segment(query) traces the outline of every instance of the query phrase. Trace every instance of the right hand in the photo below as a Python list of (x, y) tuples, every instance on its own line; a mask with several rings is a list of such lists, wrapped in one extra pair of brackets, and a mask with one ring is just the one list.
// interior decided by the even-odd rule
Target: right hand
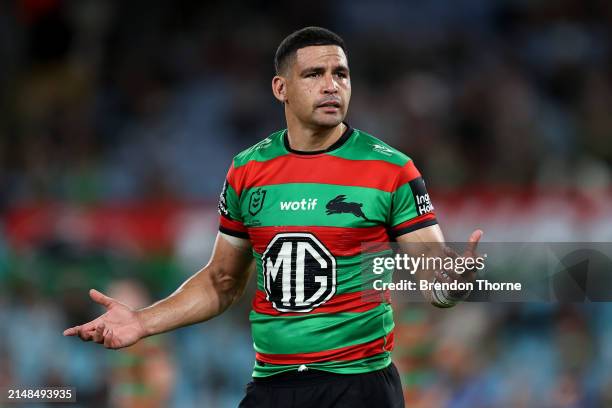
[(92, 288), (89, 292), (91, 299), (97, 303), (102, 305), (108, 310), (103, 315), (85, 324), (68, 328), (63, 332), (64, 336), (77, 336), (84, 341), (92, 341), (101, 344), (110, 349), (117, 349), (130, 346), (142, 338), (146, 336), (146, 332), (137, 312), (126, 305)]

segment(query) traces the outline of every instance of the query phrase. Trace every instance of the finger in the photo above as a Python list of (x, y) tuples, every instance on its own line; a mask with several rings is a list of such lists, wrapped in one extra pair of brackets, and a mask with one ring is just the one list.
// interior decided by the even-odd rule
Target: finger
[(478, 229), (473, 232), (468, 240), (468, 244), (466, 250), (466, 256), (474, 257), (476, 253), (476, 249), (479, 242), (483, 234), (483, 230)]
[[(445, 265), (445, 269), (441, 273), (442, 277), (445, 277), (450, 280), (456, 280), (457, 276), (462, 274), (457, 272), (451, 267)], [(445, 257), (455, 259), (460, 257), (458, 253), (452, 248), (448, 246), (444, 246), (443, 249)]]
[(75, 336), (77, 333), (77, 327), (79, 326), (75, 326), (64, 330), (63, 333), (64, 336)]
[(67, 329), (63, 332), (64, 336), (75, 336), (80, 335), (81, 332), (88, 332), (92, 330), (91, 327), (92, 322), (91, 322), (84, 325), (80, 325), (72, 327)]
[(104, 338), (104, 347), (107, 348), (111, 348), (112, 344), (113, 336), (113, 332), (110, 328)]
[(100, 344), (103, 343), (104, 339), (104, 333), (105, 325), (102, 323), (96, 327), (95, 331), (93, 335), (93, 341)]
[(445, 256), (455, 258), (459, 257), (459, 254), (452, 248), (448, 246), (444, 246), (443, 249)]
[(437, 270), (434, 272), (436, 280), (440, 282), (449, 282), (451, 281), (451, 277), (446, 271), (442, 270)]
[(85, 324), (72, 327), (64, 330), (63, 334), (66, 336), (73, 336), (80, 335), (80, 333), (87, 333), (91, 332), (95, 330), (98, 324), (102, 319), (103, 316), (101, 316)]
[(94, 289), (91, 289), (89, 292), (91, 299), (97, 303), (102, 305), (108, 308), (109, 307), (114, 303), (114, 299), (113, 299)]
[(95, 333), (96, 326), (88, 323), (88, 324), (80, 326), (79, 327), (79, 336), (85, 339), (85, 340), (89, 340), (92, 339), (92, 338)]
[(77, 331), (77, 333), (80, 339), (84, 341), (90, 341), (92, 338), (92, 331), (86, 331), (83, 326), (78, 326)]

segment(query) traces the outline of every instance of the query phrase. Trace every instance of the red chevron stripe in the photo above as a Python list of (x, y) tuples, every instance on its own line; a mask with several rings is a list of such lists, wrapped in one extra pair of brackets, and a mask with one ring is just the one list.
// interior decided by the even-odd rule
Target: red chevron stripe
[[(325, 154), (312, 156), (305, 156), (285, 155), (263, 162), (252, 161), (241, 167), (231, 169), (228, 178), (239, 196), (243, 189), (267, 185), (290, 183), (317, 183), (375, 188), (384, 191), (391, 192), (395, 190), (400, 165), (378, 160), (351, 160)], [(401, 176), (402, 180), (414, 174), (414, 165), (410, 166), (404, 166), (408, 171), (407, 176)]]
[[(254, 244), (254, 248), (257, 253), (262, 254), (265, 250), (267, 245), (276, 234), (284, 232), (308, 232), (312, 233), (331, 251), (334, 256), (354, 256), (361, 253), (361, 245), (356, 245), (356, 243), (363, 242), (363, 243), (378, 242), (385, 243), (391, 241), (385, 226), (379, 226), (364, 228), (327, 227), (315, 226), (279, 226), (277, 227), (259, 227), (249, 228), (248, 232), (251, 239)], [(384, 248), (376, 248), (382, 251), (389, 248), (387, 244)]]
[(327, 302), (308, 313), (288, 312), (281, 312), (275, 309), (267, 299), (264, 291), (257, 290), (253, 299), (252, 306), (255, 312), (268, 315), (281, 316), (294, 316), (318, 313), (360, 312), (364, 312), (372, 309), (378, 306), (382, 300), (390, 301), (390, 294), (388, 291), (384, 292), (375, 291), (365, 292), (361, 291), (336, 295)]

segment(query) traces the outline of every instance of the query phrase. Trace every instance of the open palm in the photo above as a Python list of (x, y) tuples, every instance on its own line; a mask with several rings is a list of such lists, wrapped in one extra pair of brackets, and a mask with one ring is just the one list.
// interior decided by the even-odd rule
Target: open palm
[(63, 334), (66, 336), (77, 336), (84, 341), (92, 341), (101, 344), (110, 349), (117, 349), (130, 346), (145, 336), (145, 330), (136, 312), (126, 305), (92, 288), (89, 293), (93, 301), (104, 306), (108, 310), (103, 315), (85, 324), (66, 329)]

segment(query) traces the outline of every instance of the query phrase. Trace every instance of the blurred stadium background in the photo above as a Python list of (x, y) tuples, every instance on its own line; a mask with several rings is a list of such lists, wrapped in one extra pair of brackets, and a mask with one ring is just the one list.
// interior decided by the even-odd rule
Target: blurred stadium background
[[(473, 227), (483, 228), (487, 241), (612, 241), (612, 2), (604, 1), (459, 0), (292, 2), (255, 1), (193, 2), (182, 1), (22, 0), (0, 2), (0, 333), (0, 385), (68, 385), (76, 387), (80, 407), (233, 407), (240, 400), (254, 360), (248, 324), (249, 295), (219, 319), (151, 339), (127, 351), (115, 352), (60, 335), (64, 327), (91, 319), (101, 311), (87, 297), (88, 287), (104, 290), (137, 307), (167, 295), (207, 260), (217, 228), (216, 201), (232, 155), (284, 125), (282, 111), (270, 93), (274, 51), (282, 37), (305, 25), (322, 25), (338, 32), (347, 41), (354, 88), (348, 122), (400, 148), (413, 158), (425, 176), (444, 231), (449, 239), (464, 240)], [(612, 303), (582, 304), (467, 304), (441, 311), (419, 305), (398, 308), (395, 360), (402, 373), (408, 407), (612, 407)]]

